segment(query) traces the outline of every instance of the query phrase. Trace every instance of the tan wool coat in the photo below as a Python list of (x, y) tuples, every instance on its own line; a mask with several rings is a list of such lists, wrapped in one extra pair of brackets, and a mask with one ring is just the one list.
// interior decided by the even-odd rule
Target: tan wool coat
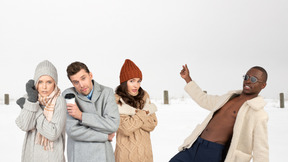
[[(250, 162), (251, 158), (254, 162), (269, 162), (269, 156), (268, 135), (267, 130), (268, 114), (264, 111), (264, 107), (266, 103), (262, 97), (259, 96), (245, 102), (241, 107), (238, 113), (233, 130), (233, 134), (230, 146), (226, 157), (225, 162)], [(197, 84), (193, 80), (185, 86), (185, 90), (192, 98), (192, 99), (202, 107), (210, 111), (210, 113), (203, 122), (196, 127), (189, 137), (186, 138), (183, 144), (179, 148), (179, 152), (187, 148), (190, 148), (197, 138), (202, 132), (212, 118), (215, 111), (222, 107), (233, 95), (242, 93), (239, 91), (231, 91), (223, 96), (209, 95), (203, 92)]]
[[(157, 125), (157, 120), (155, 112), (158, 109), (155, 107), (149, 110), (150, 113), (148, 114), (143, 110), (139, 110), (136, 114), (134, 108), (124, 103), (123, 105), (118, 104), (119, 111), (120, 115), (120, 124), (116, 134), (115, 162), (153, 162), (152, 145), (151, 146), (150, 132), (154, 130)], [(121, 98), (116, 93), (115, 97), (117, 103)], [(145, 102), (150, 96), (146, 93), (144, 97)], [(143, 109), (144, 109), (146, 104), (151, 105), (146, 103)]]

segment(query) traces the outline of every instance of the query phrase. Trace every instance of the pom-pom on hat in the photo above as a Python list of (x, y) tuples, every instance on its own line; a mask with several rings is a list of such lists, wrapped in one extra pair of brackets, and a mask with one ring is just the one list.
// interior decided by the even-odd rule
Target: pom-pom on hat
[(34, 78), (34, 82), (35, 86), (37, 84), (40, 77), (44, 75), (47, 75), (53, 78), (57, 86), (58, 82), (58, 78), (57, 71), (54, 65), (50, 62), (47, 60), (43, 60), (45, 61), (40, 62), (37, 66), (35, 70)]
[(128, 59), (126, 59), (121, 69), (120, 74), (120, 84), (130, 79), (135, 78), (140, 78), (142, 81), (142, 73), (141, 71), (134, 62)]

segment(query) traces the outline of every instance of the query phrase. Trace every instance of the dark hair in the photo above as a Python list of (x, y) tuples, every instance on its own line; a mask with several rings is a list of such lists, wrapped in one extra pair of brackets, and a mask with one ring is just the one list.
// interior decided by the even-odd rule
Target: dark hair
[(262, 67), (258, 66), (255, 66), (250, 69), (256, 69), (262, 72), (262, 75), (264, 80), (262, 80), (266, 83), (268, 78), (268, 74), (266, 70)]
[(69, 79), (70, 81), (70, 76), (74, 75), (80, 71), (82, 69), (84, 69), (87, 73), (91, 73), (90, 72), (88, 68), (84, 63), (76, 61), (76, 62), (71, 63), (67, 68), (66, 70), (67, 74), (67, 76)]
[[(130, 95), (128, 92), (127, 81), (126, 81), (122, 83), (116, 88), (115, 93), (121, 97), (125, 103), (135, 108), (139, 109), (143, 109), (145, 103), (143, 99), (144, 95), (145, 95), (145, 91), (140, 87), (138, 91), (139, 93), (135, 96)], [(121, 101), (119, 101), (119, 104), (122, 105)]]

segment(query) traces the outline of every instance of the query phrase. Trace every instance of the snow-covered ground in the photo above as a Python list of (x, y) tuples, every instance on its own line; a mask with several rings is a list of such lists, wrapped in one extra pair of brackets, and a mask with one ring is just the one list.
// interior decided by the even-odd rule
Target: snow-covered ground
[[(198, 123), (202, 122), (208, 113), (209, 112), (201, 108), (190, 99), (174, 99), (176, 100), (171, 100), (169, 105), (163, 105), (161, 100), (152, 100), (158, 107), (157, 117), (159, 122), (158, 125), (151, 134), (153, 148), (154, 160), (156, 162), (166, 162), (179, 151), (177, 151), (178, 146), (182, 144), (183, 140), (189, 135), (196, 125)], [(21, 158), (22, 145), (24, 136), (24, 133), (15, 125), (15, 120), (21, 110), (15, 103), (15, 101), (11, 101), (11, 105), (4, 105), (2, 100), (0, 106), (0, 122), (1, 126), (0, 143), (1, 148), (0, 149), (1, 156), (0, 157), (0, 161), (19, 162)], [(269, 115), (268, 131), (269, 135), (270, 155), (270, 162), (288, 162), (288, 155), (286, 155), (288, 148), (288, 108), (280, 109), (278, 100), (266, 99), (268, 103), (265, 108)], [(288, 106), (287, 100), (285, 103), (286, 107)], [(115, 146), (115, 139), (113, 142), (113, 146)]]

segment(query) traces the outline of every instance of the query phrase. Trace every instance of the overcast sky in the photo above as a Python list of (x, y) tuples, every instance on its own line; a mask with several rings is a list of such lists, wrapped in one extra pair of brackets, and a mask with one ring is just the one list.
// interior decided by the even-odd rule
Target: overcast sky
[(288, 93), (288, 0), (243, 0), (239, 1), (223, 0), (219, 1), (211, 0), (204, 1), (182, 0), (92, 0), (70, 1), (48, 0), (0, 0), (0, 64), (1, 68), (0, 91), (0, 99), (6, 93), (11, 94), (12, 98), (17, 98), (25, 93), (25, 83), (34, 76), (34, 71), (38, 63), (46, 59), (52, 62), (58, 70), (59, 80), (59, 86), (62, 91), (72, 85), (66, 77), (66, 68), (71, 62), (81, 61), (88, 65), (97, 82), (115, 89), (119, 83), (119, 75), (121, 67), (127, 57), (136, 63), (143, 73), (142, 87), (150, 94), (151, 98), (162, 98), (164, 90), (168, 90), (170, 97), (180, 97), (187, 96), (183, 89), (185, 82), (179, 74), (183, 64), (188, 64), (192, 78), (205, 90), (212, 94), (223, 94), (232, 89), (242, 89), (242, 77), (250, 67), (257, 65), (262, 66), (266, 69), (269, 75), (267, 86), (260, 94), (267, 98), (278, 98), (280, 92)]

